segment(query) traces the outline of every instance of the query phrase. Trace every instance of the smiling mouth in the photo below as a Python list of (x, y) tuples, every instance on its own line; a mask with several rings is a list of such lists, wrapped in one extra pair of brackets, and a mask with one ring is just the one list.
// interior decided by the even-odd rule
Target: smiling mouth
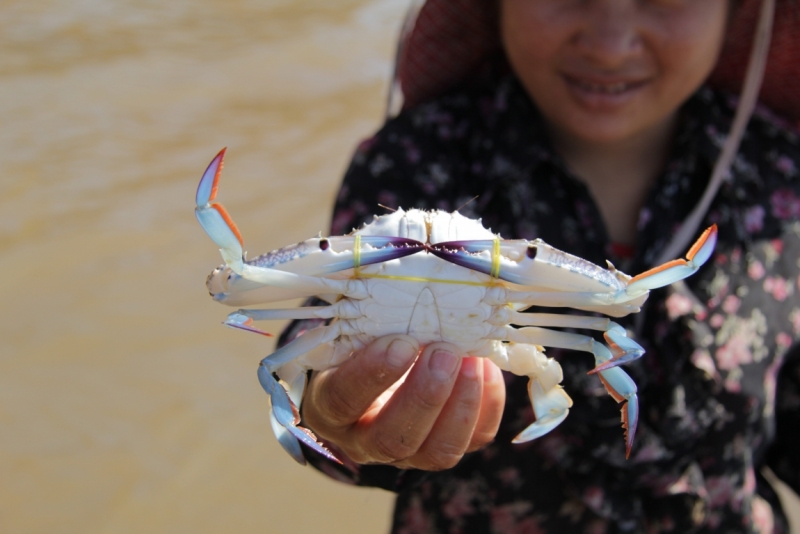
[(569, 84), (584, 92), (606, 95), (619, 95), (642, 86), (647, 82), (641, 81), (603, 83), (579, 79), (568, 76), (564, 76)]

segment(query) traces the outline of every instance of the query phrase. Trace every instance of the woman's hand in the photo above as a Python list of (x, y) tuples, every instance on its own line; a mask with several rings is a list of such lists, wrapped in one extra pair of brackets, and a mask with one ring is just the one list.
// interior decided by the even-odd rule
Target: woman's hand
[[(303, 402), (303, 423), (321, 437), (336, 445), (354, 462), (391, 464), (401, 468), (439, 470), (453, 467), (465, 453), (479, 449), (493, 440), (499, 425), (505, 402), (505, 386), (502, 374), (498, 367), (486, 358), (464, 357), (453, 344), (435, 343), (428, 346), (419, 354), (419, 344), (410, 336), (394, 335), (380, 338), (364, 349), (356, 353), (339, 367), (314, 374)], [(407, 371), (406, 379), (399, 383)]]

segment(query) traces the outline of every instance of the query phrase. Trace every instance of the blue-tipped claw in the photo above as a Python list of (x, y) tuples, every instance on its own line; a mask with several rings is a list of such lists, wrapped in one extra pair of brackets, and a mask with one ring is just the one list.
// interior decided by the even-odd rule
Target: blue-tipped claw
[(220, 247), (220, 251), (227, 264), (235, 264), (243, 259), (243, 242), (239, 230), (222, 205), (214, 202), (217, 192), (219, 179), (226, 149), (224, 147), (213, 159), (204, 173), (197, 188), (195, 214), (202, 227), (215, 243)]
[(214, 200), (217, 193), (218, 183), (222, 168), (226, 148), (223, 148), (212, 160), (205, 171), (199, 183), (196, 194), (196, 204), (198, 208), (206, 206), (209, 202)]

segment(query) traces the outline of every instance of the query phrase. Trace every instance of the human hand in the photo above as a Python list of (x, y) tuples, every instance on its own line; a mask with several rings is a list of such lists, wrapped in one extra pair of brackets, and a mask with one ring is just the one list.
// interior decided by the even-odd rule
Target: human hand
[[(429, 345), (419, 355), (419, 344), (410, 336), (395, 335), (379, 338), (344, 362), (341, 366), (314, 374), (308, 386), (302, 407), (304, 424), (319, 436), (339, 447), (352, 460), (360, 464), (374, 463), (389, 464), (402, 468), (438, 470), (454, 467), (465, 453), (479, 449), (492, 441), (498, 429), (505, 402), (505, 386), (502, 374), (497, 366), (486, 358), (463, 356), (455, 345), (440, 342)], [(404, 381), (399, 381), (410, 368)]]

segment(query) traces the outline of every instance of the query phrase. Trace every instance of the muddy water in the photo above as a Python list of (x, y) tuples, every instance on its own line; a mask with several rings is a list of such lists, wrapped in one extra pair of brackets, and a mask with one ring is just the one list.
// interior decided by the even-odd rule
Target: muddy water
[(408, 0), (219, 0), (13, 1), (0, 4), (0, 173), (0, 523), (0, 532), (260, 532), (385, 532), (392, 503), (388, 492), (350, 488), (294, 464), (276, 445), (267, 420), (267, 400), (256, 380), (256, 362), (270, 351), (273, 342), (226, 329), (219, 324), (229, 310), (210, 301), (203, 285), (207, 273), (221, 261), (215, 247), (199, 228), (192, 211), (196, 183), (209, 160), (222, 146), (229, 146), (221, 197), (243, 230), (249, 250), (258, 253), (326, 231), (334, 191), (356, 142), (379, 126), (395, 38)]

